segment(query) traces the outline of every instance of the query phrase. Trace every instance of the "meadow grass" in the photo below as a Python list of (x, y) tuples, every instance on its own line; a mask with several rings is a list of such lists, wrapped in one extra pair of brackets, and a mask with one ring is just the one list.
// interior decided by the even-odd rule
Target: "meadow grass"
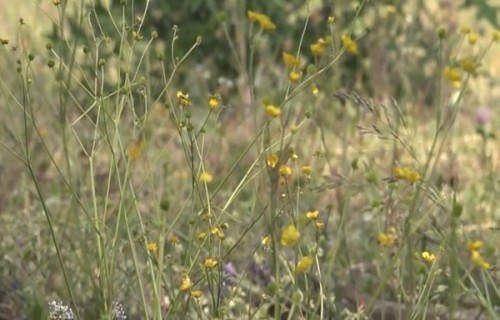
[[(190, 49), (180, 53), (175, 43), (182, 35), (182, 25), (172, 27), (167, 40), (144, 27), (150, 13), (149, 0), (141, 11), (128, 0), (99, 16), (92, 2), (52, 0), (54, 15), (39, 7), (54, 31), (50, 39), (34, 39), (31, 33), (36, 22), (24, 18), (17, 23), (17, 31), (1, 36), (0, 104), (5, 116), (2, 144), (1, 247), (4, 257), (0, 270), (0, 319), (496, 319), (500, 303), (496, 263), (498, 170), (500, 155), (495, 138), (494, 106), (497, 80), (489, 67), (497, 62), (491, 56), (500, 40), (499, 30), (484, 31), (432, 20), (424, 1), (409, 1), (407, 6), (390, 6), (366, 1), (344, 6), (352, 20), (344, 27), (333, 14), (323, 21), (324, 35), (311, 43), (304, 43), (316, 6), (308, 1), (296, 17), (303, 34), (284, 50), (273, 51), (273, 33), (280, 29), (265, 12), (249, 10), (227, 12), (219, 17), (227, 54), (238, 75), (234, 80), (190, 57), (203, 43), (202, 37), (194, 38)], [(239, 31), (247, 37), (242, 41), (233, 37)], [(413, 19), (424, 20), (418, 31)]]

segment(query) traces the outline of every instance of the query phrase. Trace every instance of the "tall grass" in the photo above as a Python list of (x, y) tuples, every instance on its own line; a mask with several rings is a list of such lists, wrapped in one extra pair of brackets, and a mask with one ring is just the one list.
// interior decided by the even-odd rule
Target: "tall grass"
[[(499, 297), (496, 279), (494, 233), (483, 225), (494, 220), (498, 181), (489, 147), (494, 135), (485, 118), (478, 122), (477, 149), (462, 151), (464, 135), (473, 128), (465, 116), (475, 78), (480, 77), (487, 54), (499, 37), (497, 31), (490, 39), (468, 30), (435, 29), (428, 39), (430, 105), (418, 115), (412, 99), (421, 83), (401, 70), (399, 89), (408, 91), (400, 101), (384, 91), (371, 95), (358, 85), (349, 86), (346, 77), (361, 81), (357, 70), (346, 67), (346, 63), (374, 63), (363, 44), (382, 35), (363, 28), (374, 11), (377, 19), (402, 23), (401, 8), (362, 1), (349, 11), (353, 19), (347, 27), (337, 23), (332, 15), (324, 22), (325, 36), (310, 44), (304, 41), (314, 9), (312, 2), (304, 5), (301, 39), (294, 39), (293, 50), (281, 53), (279, 65), (270, 49), (274, 30), (280, 28), (264, 13), (243, 10), (231, 12), (240, 22), (236, 27), (247, 36), (243, 44), (235, 40), (226, 15), (219, 18), (229, 56), (238, 72), (238, 95), (216, 75), (203, 78), (203, 67), (189, 57), (204, 41), (198, 36), (188, 52), (179, 52), (176, 42), (182, 35), (182, 26), (172, 28), (169, 39), (159, 39), (157, 31), (145, 31), (144, 23), (151, 14), (148, 0), (141, 12), (132, 2), (122, 1), (119, 15), (109, 7), (103, 17), (91, 3), (53, 1), (59, 16), (51, 22), (57, 32), (42, 46), (24, 40), (35, 22), (20, 21), (18, 36), (2, 39), (4, 66), (0, 71), (0, 82), (6, 119), (2, 148), (24, 167), (16, 181), (18, 192), (10, 210), (19, 211), (19, 220), (3, 216), (5, 238), (2, 247), (11, 263), (0, 270), (21, 284), (19, 308), (7, 309), (5, 317), (30, 317), (34, 319), (339, 319), (447, 319), (496, 318)], [(464, 157), (477, 168), (442, 168), (455, 157)], [(402, 56), (405, 47), (396, 47), (386, 59)]]

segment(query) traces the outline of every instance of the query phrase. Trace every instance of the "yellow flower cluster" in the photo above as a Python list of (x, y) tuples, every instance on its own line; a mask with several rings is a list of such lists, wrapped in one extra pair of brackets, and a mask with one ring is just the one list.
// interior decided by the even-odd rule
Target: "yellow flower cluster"
[(479, 251), (483, 244), (483, 242), (479, 240), (469, 242), (468, 246), (470, 253), (472, 262), (478, 267), (482, 269), (486, 270), (490, 268), (490, 264), (482, 257)]
[(149, 242), (146, 247), (149, 252), (156, 252), (158, 250), (158, 246), (156, 242)]
[(299, 240), (301, 235), (300, 233), (295, 226), (296, 225), (290, 225), (283, 229), (281, 236), (280, 242), (283, 246), (290, 247), (294, 246), (298, 241)]
[(342, 44), (346, 51), (353, 55), (357, 55), (358, 53), (358, 47), (356, 43), (352, 39), (349, 35), (344, 34), (343, 36), (342, 34)]
[(401, 179), (407, 181), (411, 183), (414, 183), (421, 180), (421, 176), (416, 170), (406, 167), (394, 167), (393, 170), (393, 174), (395, 178)]
[(314, 261), (312, 257), (308, 256), (303, 256), (297, 263), (295, 269), (296, 273), (303, 273), (309, 270), (311, 267)]
[(379, 233), (378, 238), (378, 240), (379, 244), (385, 247), (390, 247), (394, 245), (396, 241), (396, 233), (394, 228), (392, 227), (390, 228), (389, 228), (387, 232), (383, 233)]
[(248, 12), (247, 10), (247, 18), (252, 22), (258, 23), (263, 30), (272, 30), (277, 29), (275, 25), (268, 16), (262, 13), (257, 12), (249, 10)]
[(460, 71), (458, 68), (454, 68), (448, 66), (443, 69), (443, 75), (452, 83), (455, 88), (460, 88), (461, 82), (461, 76)]
[(274, 105), (270, 104), (266, 104), (265, 106), (265, 110), (268, 116), (272, 118), (275, 118), (280, 116), (281, 114), (281, 109), (278, 107)]
[(141, 157), (144, 146), (144, 142), (142, 141), (134, 141), (130, 143), (127, 148), (127, 153), (128, 157), (132, 160), (137, 160)]
[(187, 107), (191, 105), (191, 100), (190, 102), (189, 96), (188, 94), (181, 91), (177, 91), (176, 96), (177, 99), (180, 105), (184, 107)]
[(436, 259), (436, 256), (434, 254), (427, 251), (425, 251), (421, 253), (421, 255), (422, 259), (426, 262), (431, 263)]
[(323, 38), (319, 38), (312, 44), (310, 46), (311, 53), (315, 56), (321, 56), (324, 52), (329, 43), (328, 41)]
[(200, 175), (200, 177), (199, 178), (202, 183), (209, 183), (213, 180), (213, 176), (209, 172), (203, 171)]

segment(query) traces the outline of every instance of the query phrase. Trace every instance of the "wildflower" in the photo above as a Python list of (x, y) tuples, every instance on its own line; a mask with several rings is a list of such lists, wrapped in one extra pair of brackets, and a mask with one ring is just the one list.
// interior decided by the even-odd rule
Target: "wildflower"
[(335, 21), (335, 17), (333, 16), (329, 16), (327, 20), (328, 24), (330, 24), (330, 25), (334, 23)]
[(289, 81), (293, 83), (296, 82), (298, 82), (300, 79), (300, 73), (296, 71), (290, 71), (289, 75), (288, 76)]
[(191, 296), (196, 299), (202, 298), (201, 297), (203, 294), (201, 290), (194, 290), (190, 292)]
[(473, 251), (477, 251), (483, 246), (483, 242), (480, 240), (475, 240), (477, 241), (472, 241), (468, 243), (468, 247), (471, 252)]
[(295, 269), (296, 273), (303, 273), (309, 270), (313, 263), (313, 258), (309, 256), (304, 256), (306, 257), (303, 257), (298, 261)]
[(471, 259), (476, 266), (482, 269), (484, 269), (486, 270), (490, 268), (490, 264), (485, 260), (477, 250), (472, 250), (471, 253)]
[(385, 6), (385, 11), (389, 14), (395, 14), (397, 11), (397, 7), (393, 5), (389, 4)]
[(314, 227), (317, 229), (322, 229), (324, 227), (324, 223), (323, 222), (315, 221), (314, 223)]
[(428, 252), (429, 251), (425, 251), (421, 253), (421, 258), (422, 256), (423, 260), (429, 263), (432, 263), (436, 258), (437, 257), (433, 254)]
[(378, 238), (378, 240), (379, 244), (385, 247), (390, 247), (394, 245), (396, 240), (395, 231), (396, 230), (392, 227), (388, 229), (389, 230), (385, 233), (379, 233)]
[(234, 286), (235, 282), (235, 279), (238, 275), (236, 268), (232, 262), (231, 262), (224, 264), (222, 270), (222, 284), (224, 289), (226, 289), (231, 286)]
[(199, 241), (203, 241), (205, 240), (207, 235), (206, 232), (200, 232), (197, 236), (197, 237)]
[(312, 170), (311, 166), (307, 165), (304, 165), (299, 169), (301, 174), (306, 175), (310, 175)]
[(269, 246), (271, 243), (271, 239), (272, 241), (271, 235), (268, 234), (262, 238), (261, 243), (264, 246)]
[(492, 35), (492, 40), (495, 42), (500, 42), (500, 30), (495, 30)]
[(187, 291), (191, 289), (192, 285), (192, 283), (188, 275), (186, 274), (185, 273), (182, 277), (180, 286), (180, 290), (183, 291)]
[(207, 258), (206, 260), (205, 258), (204, 264), (205, 268), (210, 269), (214, 268), (218, 263), (217, 260), (216, 260), (212, 258)]
[(186, 107), (190, 106), (191, 104), (191, 100), (190, 102), (189, 95), (185, 93), (184, 93), (181, 91), (177, 91), (176, 96), (181, 106)]
[(393, 174), (396, 178), (400, 179), (405, 180), (411, 183), (414, 183), (421, 180), (421, 176), (420, 175), (417, 171), (407, 167), (396, 167), (394, 168), (393, 169)]
[(275, 106), (276, 105), (269, 104), (267, 105), (266, 106), (266, 112), (269, 117), (274, 118), (279, 117), (281, 113), (281, 109), (280, 108)]
[(213, 110), (217, 109), (220, 105), (220, 100), (221, 100), (219, 95), (209, 95), (208, 99), (208, 103), (209, 107)]
[(309, 210), (306, 214), (307, 219), (312, 220), (317, 220), (317, 219), (319, 215), (319, 210)]
[(116, 301), (112, 303), (112, 319), (115, 320), (123, 320), (127, 319), (127, 315), (125, 311), (125, 309), (122, 303)]
[(471, 32), (469, 33), (468, 34), (468, 40), (469, 44), (473, 45), (477, 43), (479, 37), (477, 33)]
[(225, 236), (221, 229), (218, 227), (213, 227), (211, 230), (211, 234), (215, 236), (220, 240), (224, 240), (225, 238)]
[(478, 126), (484, 126), (487, 124), (491, 117), (491, 111), (489, 108), (485, 107), (479, 107), (475, 112), (475, 120)]
[(300, 233), (294, 225), (289, 225), (282, 231), (281, 236), (280, 242), (283, 246), (290, 247), (294, 246), (300, 238)]
[(468, 26), (464, 26), (460, 28), (460, 32), (465, 35), (468, 35), (471, 31), (471, 30)]
[(471, 73), (473, 73), (482, 65), (473, 59), (469, 58), (465, 58), (458, 61), (459, 66), (466, 72)]
[(200, 175), (199, 179), (200, 179), (201, 182), (206, 183), (210, 183), (213, 179), (213, 177), (209, 172), (203, 171)]
[(257, 12), (249, 10), (248, 12), (247, 10), (247, 16), (250, 21), (258, 23), (263, 30), (272, 30), (277, 29), (275, 25), (267, 15)]
[(283, 177), (287, 177), (291, 175), (292, 174), (292, 170), (291, 167), (288, 166), (284, 164), (280, 166), (279, 171), (280, 175)]
[(324, 52), (326, 48), (327, 44), (327, 43), (323, 38), (319, 38), (317, 41), (310, 45), (310, 49), (312, 54), (315, 56), (321, 56)]
[(343, 36), (342, 34), (342, 42), (345, 49), (345, 50), (353, 55), (357, 55), (358, 53), (358, 47), (357, 45), (352, 39), (349, 35), (344, 34)]
[(158, 250), (158, 246), (156, 242), (149, 242), (146, 247), (149, 252), (156, 252)]
[(456, 68), (453, 68), (448, 66), (443, 69), (443, 73), (446, 78), (451, 82), (455, 88), (459, 88), (461, 84), (461, 77), (460, 70)]
[(274, 153), (270, 155), (266, 162), (269, 167), (274, 169), (277, 164), (279, 159), (277, 154), (275, 153)]
[(317, 96), (319, 92), (319, 89), (316, 83), (312, 83), (311, 86), (311, 91), (313, 95)]
[(47, 317), (51, 320), (70, 320), (74, 319), (74, 314), (71, 308), (61, 302), (56, 301), (52, 301), (48, 303), (49, 309), (49, 317)]
[(287, 67), (295, 67), (300, 65), (300, 61), (298, 58), (291, 54), (284, 52), (283, 51), (282, 57), (284, 62)]
[(135, 160), (139, 159), (141, 157), (144, 145), (143, 141), (134, 141), (130, 143), (127, 148), (127, 155), (128, 155), (130, 159)]

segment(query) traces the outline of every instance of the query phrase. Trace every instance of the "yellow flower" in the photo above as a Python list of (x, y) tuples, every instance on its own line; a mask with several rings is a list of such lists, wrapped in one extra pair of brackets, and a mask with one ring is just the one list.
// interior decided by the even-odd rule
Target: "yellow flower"
[(319, 214), (319, 210), (311, 210), (306, 213), (306, 215), (307, 219), (312, 220), (316, 220), (318, 218)]
[(477, 33), (471, 32), (468, 35), (468, 40), (469, 44), (473, 45), (477, 43), (479, 37)]
[(199, 180), (204, 183), (209, 183), (213, 180), (213, 176), (209, 173), (205, 171), (203, 171), (200, 175)]
[(155, 242), (149, 242), (146, 247), (149, 252), (156, 252), (158, 249), (157, 243)]
[(186, 274), (184, 274), (181, 281), (180, 288), (181, 291), (187, 291), (191, 289), (192, 285), (192, 283), (188, 275)]
[(300, 79), (300, 73), (296, 71), (290, 71), (289, 75), (288, 76), (289, 81), (293, 83), (296, 82), (298, 82)]
[(197, 236), (197, 237), (199, 241), (203, 241), (205, 240), (207, 235), (206, 232), (200, 232)]
[(300, 233), (294, 225), (289, 225), (282, 231), (281, 236), (280, 242), (283, 246), (290, 247), (294, 246), (300, 238)]
[(281, 113), (281, 109), (271, 104), (267, 104), (269, 105), (266, 105), (266, 112), (269, 117), (274, 118), (279, 117)]
[(472, 252), (471, 250), (471, 259), (476, 266), (482, 269), (486, 269), (485, 270), (490, 268), (490, 264), (485, 260), (477, 250), (473, 250)]
[(342, 42), (345, 49), (345, 50), (353, 55), (357, 55), (358, 53), (358, 47), (357, 45), (352, 39), (349, 35), (344, 34), (343, 36), (342, 34)]
[(475, 240), (477, 241), (472, 241), (468, 243), (468, 247), (470, 251), (477, 251), (483, 246), (483, 242), (480, 240)]
[(127, 155), (128, 155), (130, 159), (135, 160), (139, 159), (141, 157), (144, 145), (143, 141), (134, 141), (130, 143), (127, 148)]
[(495, 30), (492, 35), (492, 40), (495, 42), (500, 42), (500, 30)]
[(190, 106), (191, 104), (191, 100), (190, 102), (189, 95), (185, 93), (184, 93), (181, 91), (177, 91), (176, 96), (181, 106), (186, 107)]
[(471, 73), (473, 73), (482, 65), (475, 60), (470, 58), (466, 58), (458, 61), (459, 66), (466, 72)]
[(313, 95), (317, 96), (319, 92), (319, 89), (316, 83), (312, 83), (311, 87), (311, 91)]
[(292, 169), (288, 166), (283, 164), (283, 165), (280, 166), (279, 171), (280, 175), (283, 177), (287, 177), (291, 175), (292, 173)]
[(443, 69), (443, 73), (446, 78), (451, 82), (455, 88), (459, 88), (461, 84), (461, 77), (460, 70), (456, 68), (453, 68), (448, 66)]
[(284, 52), (283, 51), (282, 56), (283, 60), (286, 66), (289, 67), (295, 67), (300, 65), (300, 61), (298, 58), (291, 54)]
[(268, 234), (262, 238), (261, 243), (264, 246), (268, 247), (271, 243), (272, 238), (271, 235)]
[(385, 6), (385, 9), (387, 13), (391, 14), (395, 14), (397, 11), (397, 7), (393, 5), (389, 4)]
[(247, 12), (247, 16), (250, 21), (253, 22), (258, 22), (259, 20), (259, 18), (260, 14), (254, 11), (248, 10)]
[(391, 228), (385, 233), (379, 233), (378, 237), (378, 241), (381, 245), (386, 247), (390, 247), (394, 245), (396, 240), (395, 234), (395, 230), (392, 228)]
[(191, 296), (196, 299), (199, 299), (203, 294), (201, 290), (194, 290), (190, 292)]
[(209, 107), (213, 110), (217, 109), (220, 105), (220, 100), (221, 100), (219, 95), (209, 95), (208, 99), (208, 103)]
[(322, 229), (324, 227), (324, 223), (323, 222), (315, 221), (314, 223), (314, 227), (317, 229)]
[(247, 15), (248, 19), (252, 22), (255, 22), (259, 24), (263, 30), (272, 30), (277, 29), (275, 25), (267, 15), (257, 12), (249, 10), (247, 11)]
[(303, 257), (298, 261), (295, 269), (296, 273), (303, 273), (309, 270), (311, 267), (313, 263), (313, 258), (309, 256), (304, 256), (306, 257)]
[(429, 263), (432, 263), (436, 258), (437, 257), (433, 254), (428, 252), (429, 251), (425, 251), (421, 253), (421, 258), (422, 256), (423, 260)]
[(307, 165), (304, 165), (299, 169), (301, 174), (306, 175), (310, 175), (312, 170), (311, 166)]
[(327, 19), (328, 24), (330, 24), (330, 25), (334, 23), (335, 21), (335, 17), (333, 16), (329, 16)]
[(321, 56), (324, 52), (326, 48), (326, 46), (320, 43), (316, 42), (310, 45), (310, 47), (311, 53), (315, 56)]
[(460, 28), (460, 32), (465, 35), (469, 34), (471, 31), (470, 27), (466, 26), (464, 26)]
[(416, 171), (410, 168), (406, 167), (394, 167), (393, 170), (393, 176), (399, 179), (405, 180), (411, 183), (414, 183), (421, 180), (421, 178), (420, 174)]
[(210, 269), (214, 268), (218, 263), (217, 260), (216, 260), (212, 258), (207, 258), (206, 260), (205, 258), (204, 264), (205, 268)]
[(275, 153), (274, 153), (270, 155), (266, 162), (268, 167), (272, 168), (275, 168), (277, 164), (279, 159), (277, 154)]
[(211, 234), (215, 236), (220, 240), (224, 240), (225, 238), (225, 236), (221, 229), (218, 227), (213, 227), (211, 230)]

